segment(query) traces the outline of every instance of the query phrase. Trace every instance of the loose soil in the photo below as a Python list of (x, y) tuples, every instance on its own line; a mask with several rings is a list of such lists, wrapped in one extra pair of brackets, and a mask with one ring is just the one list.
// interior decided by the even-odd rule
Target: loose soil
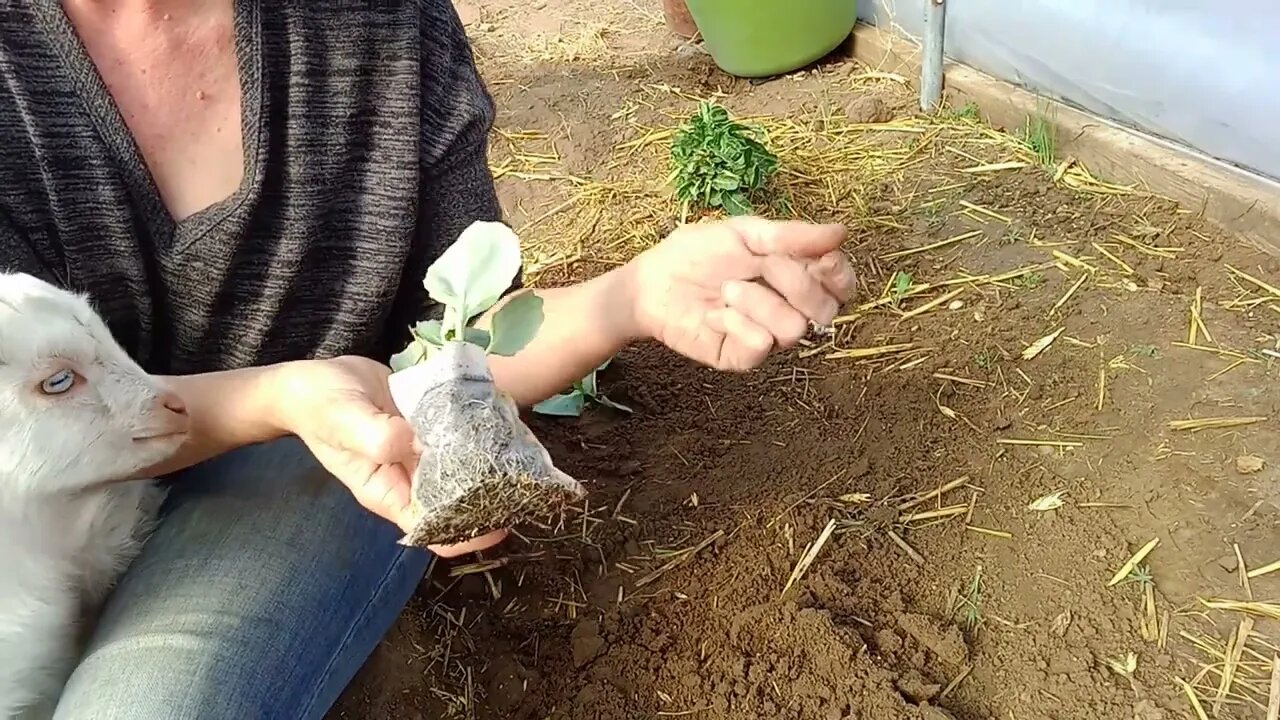
[[(601, 377), (605, 393), (635, 409), (634, 416), (593, 407), (580, 419), (529, 419), (559, 466), (588, 485), (587, 504), (560, 528), (524, 528), (500, 549), (434, 567), (419, 594), (329, 717), (617, 720), (636, 718), (878, 720), (1169, 720), (1195, 717), (1176, 677), (1193, 683), (1209, 715), (1223, 666), (1190, 640), (1220, 649), (1243, 615), (1205, 609), (1200, 599), (1269, 600), (1280, 594), (1280, 574), (1255, 576), (1242, 589), (1236, 549), (1250, 569), (1276, 561), (1280, 448), (1274, 350), (1280, 349), (1280, 302), (1232, 303), (1264, 293), (1225, 267), (1280, 286), (1280, 266), (1163, 201), (1073, 190), (1035, 166), (996, 173), (951, 192), (946, 187), (996, 147), (940, 148), (946, 132), (885, 134), (885, 147), (920, 148), (919, 187), (896, 181), (795, 209), (809, 218), (846, 220), (863, 287), (835, 341), (781, 354), (753, 374), (718, 374), (649, 344), (625, 350)], [(526, 240), (537, 235), (535, 283), (560, 284), (600, 272), (618, 260), (627, 204), (549, 219), (581, 179), (616, 180), (633, 167), (608, 161), (645, 126), (673, 126), (653, 97), (715, 94), (735, 113), (787, 117), (826, 112), (866, 126), (911, 116), (911, 93), (892, 80), (866, 85), (865, 71), (837, 57), (789, 78), (755, 84), (727, 78), (701, 52), (666, 33), (657, 1), (496, 0), (459, 6), (500, 110), (492, 157), (509, 220)], [(1220, 708), (1222, 719), (1264, 717), (1274, 621), (1258, 616), (1236, 681)], [(1071, 258), (1004, 282), (973, 285), (927, 311), (904, 316), (952, 287), (857, 312), (856, 306), (883, 297), (895, 270), (926, 282), (1053, 263), (1055, 250)], [(1142, 563), (1154, 587), (1147, 602), (1142, 581), (1106, 584), (1133, 554), (1154, 537), (1160, 542)], [(1237, 427), (1178, 432), (1169, 421), (1219, 416), (1269, 418)], [(512, 137), (535, 131), (554, 139), (537, 173)], [(650, 219), (625, 241), (640, 248), (674, 228), (676, 215)], [(1184, 347), (1197, 288), (1203, 300), (1202, 350)], [(833, 528), (807, 572), (784, 593), (796, 564), (828, 526)], [(828, 357), (838, 349), (915, 345), (866, 357)], [(976, 229), (980, 239), (886, 259)], [(1021, 351), (1060, 328), (1056, 341), (1031, 361)], [(1062, 507), (1036, 511), (1030, 503), (1061, 491)], [(904, 510), (899, 506), (946, 483), (955, 487)], [(648, 185), (661, 186), (663, 169), (654, 167)]]

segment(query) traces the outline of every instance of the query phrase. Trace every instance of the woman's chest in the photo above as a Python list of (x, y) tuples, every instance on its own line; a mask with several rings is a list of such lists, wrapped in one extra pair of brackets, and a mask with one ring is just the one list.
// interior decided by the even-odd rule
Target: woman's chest
[[(204, 157), (244, 171), (231, 191), (189, 215), (166, 204), (175, 187), (200, 188), (201, 178), (182, 177), (182, 159), (163, 173), (148, 148), (147, 132), (164, 132), (156, 117), (137, 120), (144, 132), (136, 139), (126, 118), (130, 104), (118, 105), (88, 56), (57, 48), (37, 34), (24, 39), (6, 34), (0, 61), (0, 187), (0, 217), (31, 250), (50, 278), (90, 294), (125, 347), (154, 372), (192, 372), (371, 349), (387, 331), (387, 318), (404, 282), (403, 269), (416, 235), (420, 179), (420, 112), (413, 54), (393, 56), (361, 50), (334, 55), (321, 32), (287, 32), (250, 13), (236, 19), (241, 142), (239, 152), (205, 142)], [(188, 166), (187, 175), (205, 171)]]
[[(416, 143), (370, 135), (323, 133), (310, 124), (294, 128), (286, 118), (263, 128), (250, 147), (252, 173), (230, 198), (176, 222), (140, 170), (121, 160), (88, 119), (69, 113), (62, 118), (33, 118), (21, 134), (0, 157), (0, 213), (16, 237), (0, 241), (27, 243), (49, 280), (89, 293), (121, 342), (149, 370), (168, 373), (195, 372), (313, 356), (368, 352), (387, 331), (387, 317), (403, 283), (404, 266), (416, 238), (419, 184)], [(0, 126), (13, 119), (0, 97)], [(416, 126), (405, 126), (402, 132), (416, 135)]]

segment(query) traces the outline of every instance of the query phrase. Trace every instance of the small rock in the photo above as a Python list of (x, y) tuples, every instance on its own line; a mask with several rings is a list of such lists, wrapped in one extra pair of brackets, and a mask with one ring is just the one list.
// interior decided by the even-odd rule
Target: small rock
[(851, 122), (872, 124), (888, 122), (892, 118), (892, 113), (880, 97), (873, 95), (863, 95), (851, 99), (844, 107), (846, 115)]
[(699, 43), (687, 42), (683, 42), (675, 49), (675, 55), (682, 60), (690, 60), (701, 55), (707, 54), (705, 48)]
[(882, 629), (877, 631), (875, 638), (875, 642), (878, 652), (885, 655), (897, 653), (902, 648), (903, 642), (901, 638), (891, 630), (887, 629)]
[(1235, 465), (1238, 472), (1242, 474), (1251, 474), (1259, 472), (1265, 467), (1266, 463), (1264, 459), (1260, 457), (1251, 455), (1243, 455), (1236, 458)]
[(1237, 557), (1233, 554), (1226, 554), (1217, 559), (1216, 564), (1228, 573), (1232, 573), (1236, 572), (1238, 565)]
[(969, 650), (959, 629), (953, 625), (945, 625), (933, 618), (922, 614), (912, 613), (902, 613), (897, 618), (899, 627), (940, 660), (954, 670), (966, 664), (969, 659)]
[(580, 622), (575, 627), (571, 635), (571, 647), (574, 665), (579, 668), (584, 667), (598, 656), (604, 650), (605, 642), (599, 633), (599, 626), (596, 621), (588, 619)]
[(941, 684), (933, 683), (924, 678), (919, 671), (910, 667), (897, 681), (897, 688), (906, 698), (917, 704), (926, 703), (934, 699), (942, 689)]

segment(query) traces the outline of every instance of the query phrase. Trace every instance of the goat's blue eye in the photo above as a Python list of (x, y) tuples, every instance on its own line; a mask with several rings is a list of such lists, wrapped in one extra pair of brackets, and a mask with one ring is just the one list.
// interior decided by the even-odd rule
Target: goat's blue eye
[(41, 389), (45, 394), (54, 395), (65, 393), (72, 388), (75, 382), (75, 375), (72, 371), (64, 369), (57, 372), (44, 380), (41, 385)]

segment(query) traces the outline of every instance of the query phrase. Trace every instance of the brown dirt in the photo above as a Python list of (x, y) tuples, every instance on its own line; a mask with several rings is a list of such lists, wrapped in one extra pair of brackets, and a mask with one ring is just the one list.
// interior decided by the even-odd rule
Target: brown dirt
[[(606, 394), (636, 409), (634, 417), (594, 408), (579, 420), (529, 419), (559, 464), (591, 490), (585, 510), (558, 530), (531, 528), (484, 559), (509, 558), (499, 570), (453, 577), (442, 562), (330, 717), (337, 718), (546, 718), (560, 720), (811, 718), (819, 720), (1166, 720), (1193, 717), (1174, 677), (1192, 680), (1204, 658), (1180, 633), (1224, 639), (1240, 616), (1204, 612), (1196, 598), (1240, 598), (1234, 544), (1253, 568), (1276, 560), (1280, 450), (1278, 372), (1258, 349), (1276, 347), (1280, 315), (1262, 305), (1249, 312), (1227, 309), (1237, 292), (1223, 265), (1280, 283), (1280, 263), (1253, 253), (1161, 200), (1122, 205), (1056, 186), (1045, 172), (1030, 168), (971, 185), (945, 198), (1000, 210), (1013, 224), (976, 225), (971, 217), (911, 208), (889, 191), (848, 200), (894, 222), (854, 222), (850, 250), (866, 283), (860, 303), (879, 297), (893, 269), (921, 278), (998, 272), (1043, 261), (1053, 248), (1079, 257), (1116, 233), (1155, 228), (1146, 243), (1186, 248), (1175, 260), (1128, 251), (1133, 273), (1117, 283), (1089, 282), (1052, 314), (1080, 272), (1049, 269), (1033, 281), (973, 288), (959, 308), (903, 319), (892, 312), (869, 313), (842, 328), (837, 347), (864, 347), (911, 341), (928, 350), (915, 362), (862, 362), (784, 353), (758, 372), (736, 375), (711, 372), (652, 345), (627, 349), (601, 377)], [(554, 138), (558, 171), (593, 178), (632, 131), (613, 117), (651, 85), (665, 83), (696, 94), (723, 90), (734, 112), (788, 116), (819, 104), (868, 124), (904, 116), (911, 99), (893, 86), (869, 96), (846, 82), (858, 70), (840, 62), (761, 85), (729, 80), (699, 53), (665, 34), (657, 1), (638, 7), (627, 0), (474, 3), (464, 12), (498, 103), (500, 130), (542, 131)], [(503, 176), (499, 188), (516, 231), (564, 198), (564, 187), (529, 177)], [(1153, 536), (1162, 542), (1148, 558), (1163, 639), (1143, 639), (1143, 596), (1138, 585), (1105, 586), (1117, 568)], [(608, 58), (564, 59), (526, 42), (541, 31), (568, 37), (586, 22), (629, 28), (604, 37)], [(537, 280), (555, 284), (596, 272), (609, 261), (599, 225), (556, 227), (577, 237), (579, 261), (548, 268)], [(896, 504), (963, 475), (969, 482), (916, 510), (971, 503), (964, 517), (902, 526)], [(1218, 375), (1234, 358), (1185, 348), (1188, 308), (1198, 286), (1204, 288), (1204, 321), (1218, 344), (1255, 359)], [(1250, 414), (1273, 419), (1247, 427), (1189, 433), (1169, 430), (1171, 419)], [(934, 242), (978, 226), (990, 239), (887, 263), (884, 254)], [(801, 581), (782, 595), (794, 565), (831, 520), (837, 528)], [(1238, 685), (1221, 718), (1262, 718), (1257, 695)], [(972, 161), (932, 151), (923, 175), (940, 177)], [(1027, 344), (1062, 326), (1059, 341), (1031, 362), (1017, 356)], [(1280, 594), (1280, 574), (1253, 578), (1251, 590), (1260, 601)], [(1031, 500), (1065, 490), (1066, 505), (1049, 513), (1028, 509)], [(976, 575), (982, 582), (975, 622), (969, 623), (962, 599)], [(1004, 445), (1008, 437), (1081, 442), (1073, 448)], [(1108, 667), (1131, 651), (1139, 661), (1130, 679)], [(674, 216), (643, 231), (648, 242), (674, 227)], [(1217, 674), (1196, 681), (1208, 710)], [(893, 530), (923, 558), (915, 562), (887, 533)], [(511, 156), (509, 143), (495, 140), (495, 166)], [(1096, 405), (1100, 367), (1108, 380), (1101, 410)], [(1269, 621), (1258, 619), (1257, 632), (1275, 636)]]

